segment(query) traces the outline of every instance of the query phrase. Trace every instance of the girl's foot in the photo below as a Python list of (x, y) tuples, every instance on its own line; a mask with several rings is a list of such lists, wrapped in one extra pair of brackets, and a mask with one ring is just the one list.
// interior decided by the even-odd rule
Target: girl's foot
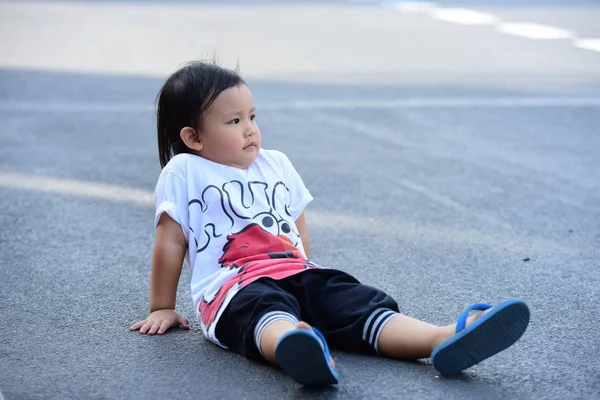
[[(454, 324), (441, 327), (438, 334), (432, 344), (432, 351), (440, 344), (454, 336), (457, 332), (456, 333), (457, 324)], [(467, 318), (465, 328), (468, 327), (484, 315), (493, 310), (493, 308), (490, 308)]]
[[(514, 344), (524, 333), (529, 323), (530, 311), (526, 303), (520, 300), (509, 300), (493, 308), (489, 305), (483, 304), (476, 304), (468, 308), (461, 316), (456, 326), (456, 333), (437, 345), (431, 355), (432, 365), (441, 373), (447, 375), (456, 374), (500, 352)], [(469, 319), (466, 317), (471, 310), (486, 310)], [(444, 333), (448, 334), (448, 327), (443, 327)]]
[[(303, 321), (300, 321), (296, 326), (297, 329), (310, 330), (308, 331), (314, 332), (312, 327), (307, 323)], [(332, 357), (330, 357), (329, 360), (329, 362), (332, 368), (335, 368), (335, 363)]]
[(338, 383), (338, 373), (333, 369), (334, 365), (325, 339), (319, 331), (304, 322), (299, 322), (296, 329), (288, 332), (283, 335), (276, 344), (275, 353), (276, 362), (284, 372), (297, 382), (303, 385), (310, 386), (324, 386)]

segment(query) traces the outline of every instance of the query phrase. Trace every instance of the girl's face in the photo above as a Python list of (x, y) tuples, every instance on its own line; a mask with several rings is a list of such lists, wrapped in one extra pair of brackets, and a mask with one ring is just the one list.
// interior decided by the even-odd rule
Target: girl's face
[(202, 146), (197, 155), (217, 163), (243, 169), (248, 168), (254, 161), (259, 151), (261, 144), (261, 133), (255, 119), (255, 108), (250, 90), (245, 84), (227, 89), (221, 93), (204, 113), (200, 136)]

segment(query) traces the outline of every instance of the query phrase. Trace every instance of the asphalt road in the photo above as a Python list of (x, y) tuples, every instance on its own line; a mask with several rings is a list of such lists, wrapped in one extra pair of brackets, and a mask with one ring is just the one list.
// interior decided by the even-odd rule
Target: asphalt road
[[(264, 398), (377, 399), (591, 399), (600, 395), (600, 344), (597, 303), (600, 288), (600, 52), (574, 47), (575, 39), (539, 40), (504, 34), (491, 25), (465, 25), (439, 20), (424, 12), (404, 12), (372, 2), (359, 3), (211, 4), (202, 1), (171, 4), (137, 1), (119, 5), (114, 2), (0, 2), (0, 317), (0, 399), (128, 399), (147, 398), (260, 399)], [(215, 51), (228, 67), (239, 61), (257, 100), (264, 147), (286, 151), (316, 199), (307, 211), (315, 262), (348, 271), (366, 283), (380, 287), (397, 299), (403, 312), (439, 325), (454, 322), (464, 307), (479, 301), (496, 303), (515, 296), (526, 300), (532, 309), (531, 327), (514, 347), (452, 379), (440, 377), (426, 360), (413, 363), (334, 352), (341, 379), (340, 386), (322, 391), (305, 391), (273, 367), (260, 366), (206, 342), (195, 322), (190, 331), (175, 330), (158, 338), (129, 332), (126, 327), (147, 315), (150, 265), (154, 234), (152, 192), (159, 172), (152, 102), (165, 76), (180, 64)], [(556, 1), (470, 1), (462, 4), (508, 21), (544, 24), (568, 30), (577, 38), (600, 38), (600, 4), (582, 0), (563, 7)], [(181, 279), (177, 307), (182, 314), (193, 317), (186, 270)]]

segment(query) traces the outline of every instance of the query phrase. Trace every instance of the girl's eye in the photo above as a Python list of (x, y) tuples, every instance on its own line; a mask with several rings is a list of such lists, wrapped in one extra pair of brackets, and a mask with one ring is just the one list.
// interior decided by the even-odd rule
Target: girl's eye
[(238, 124), (240, 122), (239, 118), (236, 118), (228, 122), (228, 124)]
[(256, 117), (256, 115), (251, 115), (250, 118), (251, 121), (254, 121)]

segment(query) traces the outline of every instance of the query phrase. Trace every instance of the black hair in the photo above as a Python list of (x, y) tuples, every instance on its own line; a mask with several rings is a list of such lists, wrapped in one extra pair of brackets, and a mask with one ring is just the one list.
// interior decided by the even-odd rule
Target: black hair
[(220, 93), (229, 88), (245, 84), (245, 82), (237, 72), (219, 66), (214, 62), (195, 61), (188, 63), (172, 74), (168, 78), (159, 91), (156, 102), (158, 148), (160, 164), (163, 168), (173, 156), (180, 153), (189, 153), (190, 149), (184, 144), (180, 137), (180, 131), (185, 127), (191, 127), (198, 132), (202, 125), (202, 115), (214, 101)]

